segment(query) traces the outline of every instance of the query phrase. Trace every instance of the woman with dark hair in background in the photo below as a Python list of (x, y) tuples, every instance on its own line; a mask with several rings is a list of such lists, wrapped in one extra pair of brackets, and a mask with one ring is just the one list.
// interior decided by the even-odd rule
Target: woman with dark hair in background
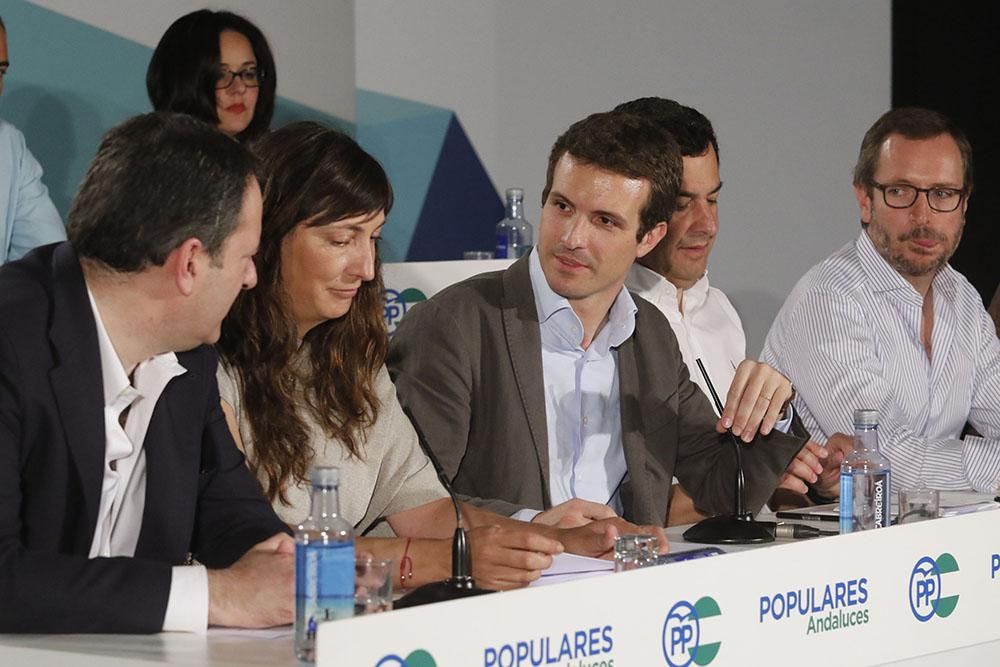
[(248, 20), (231, 12), (202, 9), (188, 14), (176, 20), (166, 31), (155, 49), (147, 70), (146, 82), (148, 95), (155, 110), (185, 113), (216, 126), (221, 130), (243, 142), (255, 139), (268, 130), (273, 115), (276, 85), (275, 67), (270, 48), (262, 32)]
[[(453, 508), (398, 401), (384, 364), (388, 342), (383, 316), (384, 296), (376, 245), (394, 197), (382, 166), (345, 135), (312, 122), (293, 124), (262, 137), (256, 144), (264, 202), (261, 242), (256, 258), (258, 275), (257, 289), (241, 293), (222, 326), (219, 384), (227, 419), (253, 470), (280, 517), (293, 524), (308, 514), (310, 465), (334, 465), (341, 468), (340, 510), (360, 536), (384, 518), (400, 538), (359, 537), (358, 548), (403, 564), (398, 582), (407, 587), (445, 578), (450, 572), (450, 541), (455, 525)], [(642, 530), (617, 518), (567, 530), (516, 521), (465, 505), (473, 553), (473, 574), (481, 587), (509, 588), (527, 585), (563, 549), (596, 556), (610, 549), (617, 529)], [(664, 540), (662, 529), (648, 528)]]

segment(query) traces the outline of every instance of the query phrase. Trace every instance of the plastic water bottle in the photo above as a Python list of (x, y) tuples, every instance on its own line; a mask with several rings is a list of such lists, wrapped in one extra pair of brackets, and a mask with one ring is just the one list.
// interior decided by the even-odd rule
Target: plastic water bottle
[(888, 527), (891, 521), (891, 473), (889, 461), (878, 451), (878, 431), (879, 413), (875, 410), (859, 409), (854, 411), (854, 449), (841, 464), (840, 483), (840, 530), (841, 534), (864, 530)]
[(511, 188), (506, 190), (506, 217), (496, 225), (496, 245), (494, 257), (498, 259), (508, 258), (513, 259), (518, 258), (528, 253), (533, 245), (533, 227), (523, 218), (523, 190), (519, 188)]
[(355, 554), (353, 527), (339, 513), (338, 487), (339, 483), (339, 469), (335, 467), (314, 467), (311, 472), (312, 496), (309, 515), (296, 531), (295, 603), (295, 653), (300, 661), (315, 662), (315, 643), (317, 626), (320, 622), (354, 616)]

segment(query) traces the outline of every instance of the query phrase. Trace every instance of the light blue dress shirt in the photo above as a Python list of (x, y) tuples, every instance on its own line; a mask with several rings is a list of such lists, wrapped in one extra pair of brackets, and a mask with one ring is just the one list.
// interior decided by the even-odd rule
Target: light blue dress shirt
[(35, 247), (67, 239), (62, 220), (48, 195), (48, 190), (41, 180), (42, 172), (41, 166), (27, 148), (22, 133), (11, 124), (0, 119), (0, 264), (19, 258)]
[(542, 271), (537, 253), (533, 252), (529, 260), (529, 270), (540, 326), (549, 460), (550, 495), (553, 506), (576, 497), (611, 506), (618, 514), (622, 512), (619, 488), (627, 473), (622, 443), (617, 348), (634, 333), (637, 308), (628, 291), (623, 288), (614, 301), (607, 320), (586, 350), (581, 347), (584, 334), (583, 326), (567, 299), (556, 294), (549, 286)]

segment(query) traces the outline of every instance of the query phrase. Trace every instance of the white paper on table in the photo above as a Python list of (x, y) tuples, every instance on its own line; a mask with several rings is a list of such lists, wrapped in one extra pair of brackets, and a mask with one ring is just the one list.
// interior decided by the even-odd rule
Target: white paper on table
[(1000, 508), (1000, 504), (992, 500), (980, 501), (982, 502), (960, 505), (944, 506), (940, 507), (940, 517), (950, 517), (977, 512), (994, 510)]
[(530, 585), (544, 585), (614, 572), (614, 561), (583, 556), (567, 553), (562, 553), (553, 557), (552, 565), (542, 573), (540, 578)]

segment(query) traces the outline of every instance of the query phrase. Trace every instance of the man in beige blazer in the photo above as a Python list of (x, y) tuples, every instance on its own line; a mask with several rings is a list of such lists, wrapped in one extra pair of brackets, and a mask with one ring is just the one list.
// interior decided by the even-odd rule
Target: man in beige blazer
[(410, 309), (394, 335), (388, 363), (401, 401), (438, 457), (457, 492), (494, 511), (521, 518), (564, 524), (617, 512), (635, 523), (665, 523), (673, 475), (690, 491), (697, 506), (710, 513), (732, 511), (736, 472), (733, 448), (721, 431), (729, 430), (752, 443), (743, 451), (749, 502), (755, 510), (764, 503), (805, 440), (774, 432), (769, 403), (782, 397), (763, 379), (730, 396), (722, 418), (716, 417), (703, 393), (691, 382), (669, 323), (656, 308), (623, 288), (632, 261), (650, 251), (663, 236), (679, 190), (682, 165), (678, 146), (668, 133), (645, 120), (618, 112), (595, 114), (575, 124), (557, 140), (550, 157), (537, 248), (505, 271), (485, 274), (458, 283)]

